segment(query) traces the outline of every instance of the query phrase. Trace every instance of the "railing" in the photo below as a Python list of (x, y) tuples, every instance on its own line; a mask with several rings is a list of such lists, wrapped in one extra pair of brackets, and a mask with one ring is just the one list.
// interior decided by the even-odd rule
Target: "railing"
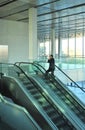
[[(34, 74), (35, 73), (39, 73), (44, 74), (46, 71), (46, 63), (44, 63), (37, 61), (39, 62), (16, 62), (15, 64), (7, 63), (0, 63), (0, 77), (2, 77), (4, 75), (13, 75), (15, 73), (15, 69), (17, 73), (18, 72), (22, 71), (23, 70), (23, 73)], [(72, 79), (63, 71), (62, 70), (61, 68), (56, 65), (55, 66), (55, 73), (54, 73), (57, 78), (64, 84), (69, 86), (76, 87), (80, 89), (84, 92), (85, 92), (83, 85), (82, 87), (80, 86)], [(17, 66), (19, 66), (23, 69), (22, 70), (19, 70), (21, 69)]]
[(20, 66), (20, 67), (24, 72), (30, 74), (28, 75), (32, 74), (36, 74), (39, 73), (44, 74), (45, 73), (45, 69), (41, 68), (39, 67), (41, 66), (37, 66), (37, 64), (32, 63), (34, 62), (16, 62), (15, 65)]

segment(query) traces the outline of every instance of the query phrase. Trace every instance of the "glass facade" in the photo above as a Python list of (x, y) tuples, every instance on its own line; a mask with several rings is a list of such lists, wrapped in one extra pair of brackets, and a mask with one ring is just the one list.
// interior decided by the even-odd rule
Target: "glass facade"
[[(83, 36), (83, 32), (75, 32), (77, 33), (73, 33), (66, 35), (69, 37), (64, 37), (65, 35), (63, 37), (63, 34), (60, 38), (60, 42), (59, 43), (59, 38), (54, 39), (56, 40), (55, 45), (56, 49), (55, 47), (55, 56), (59, 55), (58, 54), (58, 49), (60, 49), (60, 56), (63, 57), (71, 57), (76, 58), (81, 57), (79, 58), (85, 57), (85, 36)], [(50, 54), (51, 52), (51, 39), (45, 39), (44, 42), (39, 42), (39, 58), (42, 54), (42, 56), (46, 56)], [(58, 48), (58, 47), (60, 43), (60, 48)]]

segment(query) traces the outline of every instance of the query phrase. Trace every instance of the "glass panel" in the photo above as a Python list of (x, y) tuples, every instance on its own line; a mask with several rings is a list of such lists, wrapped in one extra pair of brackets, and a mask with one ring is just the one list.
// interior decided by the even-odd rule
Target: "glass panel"
[(55, 44), (56, 48), (56, 53), (55, 51), (56, 55), (55, 53), (57, 59), (58, 55), (58, 39), (56, 39), (56, 46)]
[(69, 39), (69, 56), (74, 57), (75, 53), (75, 39), (76, 38), (72, 37), (70, 38)]
[(61, 51), (62, 54), (60, 55), (64, 56), (68, 56), (68, 39), (66, 38), (67, 39), (62, 39), (62, 53)]
[[(43, 59), (43, 60), (46, 59), (48, 55), (50, 54), (50, 49), (51, 47), (50, 47), (51, 45), (50, 45), (50, 41), (48, 40), (45, 41), (45, 42), (41, 42), (39, 47), (39, 56), (41, 59)], [(45, 58), (43, 59), (43, 58)]]
[(38, 45), (40, 45), (39, 48), (39, 57), (42, 59), (45, 53), (45, 47), (43, 42), (42, 42)]
[(50, 45), (49, 41), (46, 41), (45, 44), (45, 55), (48, 56), (50, 51)]
[(76, 33), (76, 57), (82, 57), (82, 33), (78, 33), (77, 35)]

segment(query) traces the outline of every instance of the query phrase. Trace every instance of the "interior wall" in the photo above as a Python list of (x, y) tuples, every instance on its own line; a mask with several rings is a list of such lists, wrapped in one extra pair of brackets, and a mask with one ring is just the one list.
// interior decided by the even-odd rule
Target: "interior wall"
[(8, 62), (10, 63), (14, 63), (18, 61), (28, 61), (28, 40), (29, 42), (28, 37), (28, 23), (19, 22), (4, 20), (0, 20), (0, 45), (8, 45)]

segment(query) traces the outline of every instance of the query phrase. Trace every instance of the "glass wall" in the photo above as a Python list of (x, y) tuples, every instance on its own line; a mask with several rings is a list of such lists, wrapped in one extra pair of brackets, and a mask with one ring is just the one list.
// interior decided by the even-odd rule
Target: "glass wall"
[(43, 42), (39, 42), (39, 58), (42, 59), (44, 58), (45, 60), (47, 58), (51, 51), (51, 43), (50, 39), (43, 39)]
[(68, 47), (69, 51), (69, 57), (75, 57), (75, 36), (74, 38), (75, 35), (74, 34), (70, 34), (69, 37), (69, 49)]
[(82, 48), (83, 50), (82, 41), (82, 33), (76, 33), (76, 57), (82, 57)]
[(56, 46), (55, 51), (55, 56), (57, 59), (58, 55), (58, 38), (56, 38), (56, 40), (55, 45), (56, 43), (55, 48)]
[(61, 41), (62, 45), (61, 50), (62, 48), (61, 53), (62, 58), (63, 57), (66, 56), (64, 57), (68, 56), (68, 38), (62, 38)]
[(61, 39), (61, 49), (60, 47), (61, 51), (61, 56), (76, 57), (74, 58), (80, 57), (84, 57), (85, 55), (85, 36), (84, 39), (82, 34), (84, 33), (80, 32), (78, 33), (69, 34), (69, 37), (65, 38), (66, 39), (62, 38)]
[[(58, 52), (62, 53), (59, 55), (62, 57), (67, 57), (71, 58), (70, 57), (72, 58), (85, 57), (85, 33), (81, 32), (76, 32), (72, 33), (68, 33), (66, 38), (65, 34), (61, 36), (60, 41), (60, 44), (59, 42), (58, 36), (56, 39), (55, 46), (56, 47), (55, 50), (55, 55), (57, 59), (58, 55)], [(41, 41), (39, 44), (39, 57), (46, 57), (50, 54), (51, 50), (51, 40), (49, 39), (44, 39), (42, 43)], [(59, 43), (60, 45), (60, 51), (58, 51), (59, 47), (58, 49)]]

